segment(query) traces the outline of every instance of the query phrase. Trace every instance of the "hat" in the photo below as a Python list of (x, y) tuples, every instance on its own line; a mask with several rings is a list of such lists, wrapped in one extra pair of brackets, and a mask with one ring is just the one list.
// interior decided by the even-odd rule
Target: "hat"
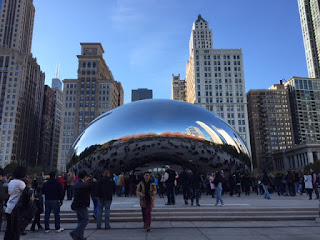
[(165, 169), (169, 169), (170, 167), (171, 166), (167, 165), (166, 164)]

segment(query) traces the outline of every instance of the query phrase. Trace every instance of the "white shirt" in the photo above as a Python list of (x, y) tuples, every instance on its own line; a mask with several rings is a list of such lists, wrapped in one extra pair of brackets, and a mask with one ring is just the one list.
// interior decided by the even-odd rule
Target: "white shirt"
[(26, 185), (24, 182), (18, 179), (14, 179), (10, 181), (8, 185), (8, 191), (11, 196), (10, 197), (7, 203), (6, 213), (11, 214), (12, 211), (18, 202), (22, 193), (23, 190), (25, 189)]
[(310, 175), (304, 175), (305, 188), (308, 189), (312, 189), (313, 188), (312, 181), (312, 176)]

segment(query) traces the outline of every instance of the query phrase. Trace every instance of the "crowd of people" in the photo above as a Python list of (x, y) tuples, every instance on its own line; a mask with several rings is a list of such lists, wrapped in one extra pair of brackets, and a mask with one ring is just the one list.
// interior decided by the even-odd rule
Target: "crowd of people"
[[(215, 199), (215, 205), (224, 206), (223, 195), (227, 193), (231, 196), (241, 197), (241, 194), (249, 195), (253, 193), (264, 195), (265, 199), (270, 199), (270, 193), (274, 192), (280, 196), (293, 196), (306, 193), (311, 200), (314, 194), (319, 199), (318, 185), (319, 181), (319, 175), (311, 169), (305, 172), (289, 171), (285, 174), (278, 173), (274, 176), (265, 172), (255, 177), (248, 172), (237, 172), (225, 174), (222, 170), (204, 175), (200, 173), (195, 169), (184, 169), (179, 173), (174, 170), (167, 164), (163, 173), (154, 173), (147, 171), (138, 175), (133, 172), (122, 172), (118, 175), (112, 174), (107, 170), (102, 174), (97, 174), (90, 176), (84, 171), (80, 171), (77, 176), (69, 172), (65, 175), (56, 176), (56, 172), (52, 172), (46, 177), (42, 173), (32, 179), (26, 175), (26, 167), (17, 167), (11, 175), (7, 174), (0, 167), (0, 229), (4, 229), (3, 220), (6, 219), (5, 240), (14, 240), (25, 234), (26, 227), (31, 223), (31, 231), (43, 230), (47, 233), (51, 231), (49, 222), (51, 211), (54, 215), (55, 221), (54, 228), (57, 233), (64, 231), (60, 224), (60, 208), (63, 203), (64, 199), (73, 201), (70, 208), (76, 212), (78, 223), (76, 229), (69, 234), (75, 240), (84, 240), (84, 231), (89, 221), (89, 213), (90, 201), (93, 202), (93, 217), (96, 221), (96, 229), (102, 229), (102, 217), (104, 212), (104, 229), (110, 229), (110, 207), (114, 196), (121, 197), (139, 196), (145, 231), (151, 231), (151, 214), (157, 193), (161, 199), (166, 195), (167, 201), (166, 205), (176, 205), (176, 194), (182, 194), (185, 205), (200, 206), (201, 195), (206, 194)], [(41, 224), (40, 216), (44, 212), (44, 228)]]

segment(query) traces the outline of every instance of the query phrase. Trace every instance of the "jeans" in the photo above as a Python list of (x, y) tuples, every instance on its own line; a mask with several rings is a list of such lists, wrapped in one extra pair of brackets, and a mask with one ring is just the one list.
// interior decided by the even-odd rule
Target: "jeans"
[(282, 187), (279, 185), (276, 186), (277, 192), (279, 196), (282, 195)]
[(110, 228), (110, 212), (111, 200), (103, 200), (99, 199), (98, 209), (97, 220), (97, 228), (101, 228), (102, 220), (102, 216), (103, 208), (105, 208), (105, 229)]
[(173, 204), (175, 203), (174, 192), (174, 183), (168, 182), (170, 183), (166, 183), (166, 188), (167, 194), (168, 204)]
[(221, 204), (223, 204), (223, 200), (221, 195), (222, 191), (222, 184), (220, 183), (219, 182), (218, 186), (215, 187), (216, 197), (216, 204), (217, 206), (220, 200)]
[(116, 188), (116, 194), (118, 197), (121, 196), (121, 195), (123, 191), (122, 192), (123, 188), (124, 187), (117, 185)]
[(78, 225), (76, 229), (71, 232), (77, 237), (81, 239), (85, 238), (84, 237), (84, 231), (89, 221), (89, 217), (88, 210), (87, 208), (78, 208), (80, 209), (76, 209), (77, 217), (78, 221)]
[(67, 198), (68, 200), (72, 200), (74, 193), (73, 194), (73, 189), (74, 185), (68, 185), (67, 190)]
[(265, 194), (264, 198), (269, 199), (270, 199), (270, 195), (268, 190), (268, 186), (266, 185), (264, 185)]
[(49, 225), (49, 221), (51, 210), (54, 214), (55, 218), (55, 228), (56, 230), (60, 229), (60, 209), (59, 200), (45, 200), (45, 230), (49, 230), (50, 229)]
[(96, 218), (97, 217), (98, 211), (98, 198), (92, 198), (93, 203), (94, 207), (94, 211), (93, 214)]
[(189, 188), (190, 187), (186, 186), (181, 187), (183, 188), (183, 196), (184, 200), (188, 200), (189, 198)]
[(38, 229), (42, 229), (42, 227), (40, 223), (40, 214), (41, 213), (37, 212), (34, 217), (34, 219), (32, 223), (31, 229), (35, 229), (36, 224), (38, 227)]

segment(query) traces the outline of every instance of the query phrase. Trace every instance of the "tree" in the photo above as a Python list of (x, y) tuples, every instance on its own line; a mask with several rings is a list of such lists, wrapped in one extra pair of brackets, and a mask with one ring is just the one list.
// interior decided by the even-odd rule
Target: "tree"
[(308, 170), (309, 171), (311, 169), (313, 169), (317, 174), (320, 173), (320, 160), (318, 160), (313, 163), (311, 163), (305, 166), (304, 170)]

